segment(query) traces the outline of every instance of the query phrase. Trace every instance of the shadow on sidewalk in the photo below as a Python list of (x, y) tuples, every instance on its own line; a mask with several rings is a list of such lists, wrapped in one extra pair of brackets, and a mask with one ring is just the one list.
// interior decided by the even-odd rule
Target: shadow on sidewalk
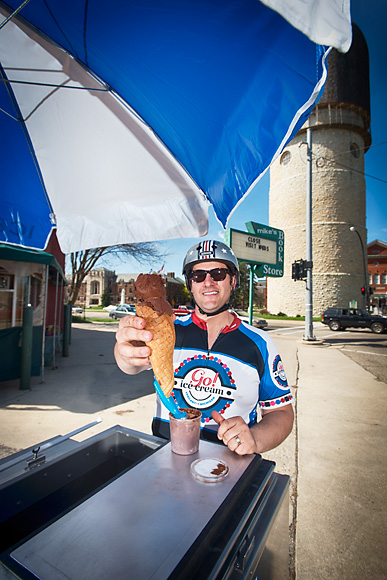
[(60, 352), (56, 354), (56, 368), (46, 367), (44, 371), (44, 382), (38, 377), (31, 377), (30, 390), (20, 390), (20, 380), (0, 382), (0, 408), (21, 408), (27, 411), (46, 408), (52, 412), (55, 408), (67, 410), (71, 412), (92, 414), (153, 393), (153, 372), (145, 371), (135, 376), (125, 375), (116, 365), (113, 354), (116, 328), (107, 328), (103, 325), (90, 324), (73, 327), (68, 357), (62, 357)]

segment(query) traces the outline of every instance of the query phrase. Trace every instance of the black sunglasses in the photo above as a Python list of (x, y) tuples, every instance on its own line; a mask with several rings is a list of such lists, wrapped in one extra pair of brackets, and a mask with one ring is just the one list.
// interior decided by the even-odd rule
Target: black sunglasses
[(208, 274), (210, 275), (213, 281), (217, 282), (225, 280), (227, 274), (231, 274), (228, 268), (216, 268), (209, 270), (196, 270), (191, 272), (190, 279), (194, 280), (195, 282), (199, 283), (203, 282)]

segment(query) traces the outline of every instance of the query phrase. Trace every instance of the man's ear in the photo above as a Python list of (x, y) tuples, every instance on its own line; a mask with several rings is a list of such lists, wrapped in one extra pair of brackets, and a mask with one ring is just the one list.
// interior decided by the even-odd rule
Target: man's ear
[(232, 291), (234, 291), (236, 287), (236, 276), (234, 275), (233, 277), (232, 275), (231, 286)]

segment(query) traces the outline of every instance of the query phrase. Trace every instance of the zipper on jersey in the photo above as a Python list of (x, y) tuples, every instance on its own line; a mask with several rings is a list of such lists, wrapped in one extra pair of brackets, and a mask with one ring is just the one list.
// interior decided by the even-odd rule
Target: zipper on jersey
[(214, 346), (215, 346), (225, 327), (226, 326), (222, 327), (218, 333), (218, 334), (211, 347), (211, 348), (209, 347), (208, 334), (208, 329), (206, 330), (207, 338), (207, 358), (209, 358), (212, 350)]

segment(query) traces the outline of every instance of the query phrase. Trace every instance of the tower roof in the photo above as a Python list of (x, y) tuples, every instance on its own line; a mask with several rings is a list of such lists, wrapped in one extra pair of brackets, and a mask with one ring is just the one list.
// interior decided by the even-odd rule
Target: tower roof
[(317, 105), (341, 103), (357, 106), (365, 111), (370, 123), (370, 94), (369, 71), (369, 55), (366, 41), (361, 31), (356, 24), (352, 23), (353, 33), (353, 38), (350, 50), (344, 54), (332, 49), (328, 57), (328, 75), (323, 94)]

